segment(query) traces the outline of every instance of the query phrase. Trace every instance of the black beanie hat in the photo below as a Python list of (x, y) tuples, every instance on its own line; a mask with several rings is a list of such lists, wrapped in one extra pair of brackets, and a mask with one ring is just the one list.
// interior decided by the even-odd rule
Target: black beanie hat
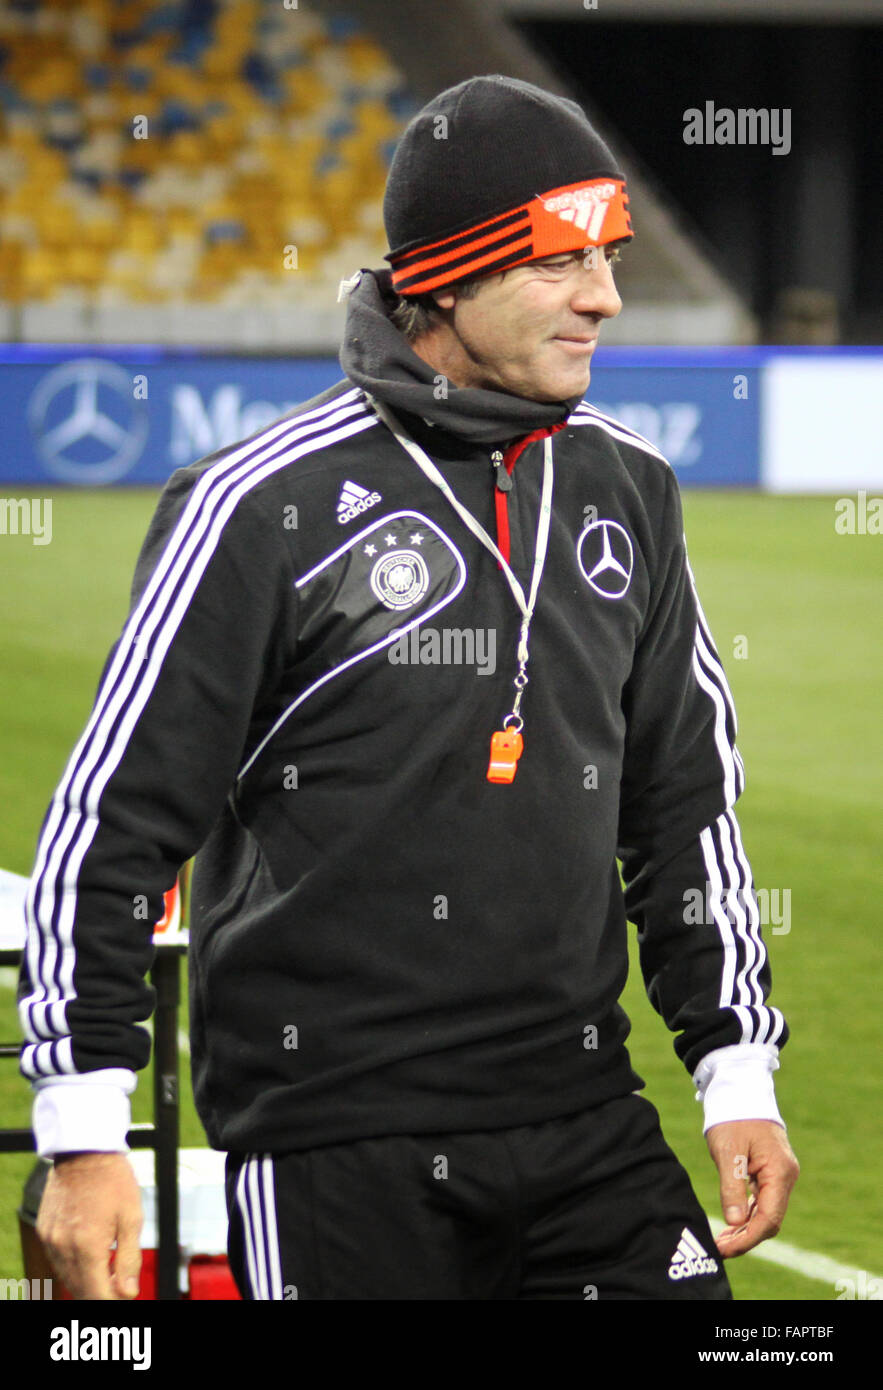
[(401, 295), (418, 295), (465, 278), (494, 272), (541, 257), (632, 237), (625, 180), (612, 155), (577, 104), (518, 79), (491, 75), (472, 78), (437, 95), (412, 119), (400, 139), (389, 170), (383, 207), (394, 289)]

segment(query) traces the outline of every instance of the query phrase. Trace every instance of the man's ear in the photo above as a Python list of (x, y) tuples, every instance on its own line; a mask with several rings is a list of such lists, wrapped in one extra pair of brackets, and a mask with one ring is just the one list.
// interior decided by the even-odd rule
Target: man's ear
[(432, 292), (432, 296), (439, 309), (444, 310), (449, 310), (453, 308), (457, 298), (455, 290), (449, 289), (440, 289)]

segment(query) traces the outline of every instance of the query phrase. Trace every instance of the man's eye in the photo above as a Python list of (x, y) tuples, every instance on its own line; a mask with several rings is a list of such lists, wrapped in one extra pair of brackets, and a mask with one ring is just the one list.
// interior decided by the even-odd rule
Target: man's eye
[(621, 260), (621, 248), (615, 247), (606, 251), (606, 258), (608, 263), (615, 263)]

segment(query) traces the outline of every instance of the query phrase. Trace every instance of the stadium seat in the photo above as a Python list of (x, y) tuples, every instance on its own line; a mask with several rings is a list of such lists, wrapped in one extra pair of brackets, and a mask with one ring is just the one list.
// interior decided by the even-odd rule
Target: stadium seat
[[(396, 105), (401, 79), (386, 55), (350, 16), (288, 11), (276, 0), (194, 3), (190, 0), (92, 0), (74, 8), (63, 0), (35, 0), (0, 13), (0, 81), (4, 142), (0, 155), (0, 294), (8, 302), (120, 303), (180, 304), (192, 295), (198, 302), (277, 303), (280, 292), (334, 302), (339, 255), (357, 263), (377, 254), (380, 202), (390, 152), (404, 120)], [(297, 273), (284, 265), (285, 248), (296, 248)]]

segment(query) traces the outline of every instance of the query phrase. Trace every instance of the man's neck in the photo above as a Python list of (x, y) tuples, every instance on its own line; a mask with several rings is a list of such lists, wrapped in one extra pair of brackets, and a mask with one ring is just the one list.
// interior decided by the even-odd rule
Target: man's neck
[(471, 379), (470, 365), (463, 352), (462, 346), (454, 335), (450, 335), (442, 329), (434, 329), (409, 342), (411, 349), (436, 372), (442, 375), (457, 388), (480, 385), (479, 381)]

